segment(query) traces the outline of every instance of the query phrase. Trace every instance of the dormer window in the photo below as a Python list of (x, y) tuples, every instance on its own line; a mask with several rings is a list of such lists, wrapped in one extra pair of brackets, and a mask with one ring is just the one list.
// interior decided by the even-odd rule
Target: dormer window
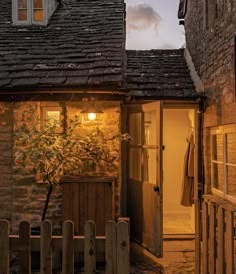
[(17, 14), (19, 22), (20, 21), (27, 21), (27, 16), (28, 18), (27, 13), (28, 8), (27, 5), (27, 0), (18, 0), (18, 14)]
[(17, 25), (30, 25), (34, 24), (41, 25), (46, 25), (51, 15), (55, 10), (57, 6), (57, 1), (55, 0), (12, 0), (12, 11), (13, 23)]
[(43, 0), (33, 0), (33, 21), (36, 22), (43, 22)]

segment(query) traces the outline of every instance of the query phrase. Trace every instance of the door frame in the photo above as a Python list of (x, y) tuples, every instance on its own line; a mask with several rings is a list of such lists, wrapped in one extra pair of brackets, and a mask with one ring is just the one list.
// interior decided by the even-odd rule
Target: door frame
[[(194, 168), (194, 195), (195, 217), (195, 257), (196, 259), (195, 273), (198, 273), (199, 265), (200, 252), (201, 246), (201, 223), (200, 214), (201, 210), (200, 191), (200, 180), (199, 175), (201, 172), (199, 171), (200, 165), (199, 167), (200, 155), (199, 150), (201, 150), (200, 144), (201, 132), (201, 126), (199, 121), (200, 117), (199, 106), (199, 102), (185, 101), (167, 101), (163, 100), (163, 110), (168, 109), (194, 109), (194, 119), (195, 131), (194, 129), (195, 145)], [(127, 152), (128, 144), (123, 143), (121, 146), (121, 182), (121, 216), (127, 216), (127, 199), (128, 169)], [(129, 103), (121, 104), (121, 133), (127, 132), (128, 128), (128, 117), (127, 106)], [(149, 100), (145, 101), (137, 101), (135, 103), (130, 103), (131, 105), (140, 105), (144, 103), (154, 102), (159, 100)]]

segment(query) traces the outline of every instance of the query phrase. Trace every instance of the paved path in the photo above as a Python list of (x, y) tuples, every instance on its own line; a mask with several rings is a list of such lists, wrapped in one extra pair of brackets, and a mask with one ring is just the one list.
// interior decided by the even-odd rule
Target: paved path
[(156, 273), (163, 274), (194, 274), (194, 240), (169, 240), (171, 241), (164, 240), (164, 254), (163, 258), (157, 258), (148, 252), (137, 245), (132, 243), (131, 246), (131, 273), (139, 274), (143, 273), (144, 274), (152, 274)]

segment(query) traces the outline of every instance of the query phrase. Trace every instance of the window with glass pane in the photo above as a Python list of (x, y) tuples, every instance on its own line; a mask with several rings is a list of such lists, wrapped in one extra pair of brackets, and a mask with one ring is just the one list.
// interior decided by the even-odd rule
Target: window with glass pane
[(223, 162), (223, 135), (221, 134), (217, 134), (212, 136), (212, 160), (221, 162), (222, 164)]
[(18, 0), (18, 14), (17, 14), (19, 22), (20, 21), (27, 21), (27, 0)]
[(157, 179), (156, 170), (157, 152), (157, 150), (155, 149), (144, 149), (143, 173), (144, 177), (144, 181), (154, 184), (156, 184), (156, 177)]
[(144, 113), (145, 131), (145, 144), (150, 145), (156, 145), (157, 141), (156, 138), (156, 134), (157, 130), (156, 129), (157, 125), (156, 116), (156, 111), (149, 111)]
[(141, 159), (142, 155), (141, 148), (130, 148), (129, 151), (129, 176), (130, 178), (135, 180), (140, 181), (142, 180), (141, 170), (141, 163), (142, 163)]
[(213, 187), (223, 192), (224, 190), (224, 173), (223, 164), (213, 163), (212, 164), (212, 183)]
[(211, 143), (212, 166), (212, 186), (217, 189), (223, 192), (224, 190), (224, 175), (223, 156), (223, 134), (213, 134), (211, 138), (212, 142)]
[(141, 139), (141, 113), (131, 113), (129, 119), (129, 133), (131, 137), (130, 142), (131, 145), (141, 145), (142, 140)]
[(43, 20), (43, 0), (34, 0), (33, 11), (33, 20), (36, 22), (42, 22)]
[(223, 126), (216, 128), (211, 131), (211, 173), (212, 187), (222, 193), (222, 195), (226, 196), (230, 199), (234, 200), (236, 197), (236, 133), (235, 126), (231, 126), (227, 125), (228, 126)]
[(227, 177), (227, 194), (232, 196), (236, 197), (236, 134), (234, 133), (228, 133), (225, 135), (226, 141), (226, 161), (227, 169), (226, 167)]

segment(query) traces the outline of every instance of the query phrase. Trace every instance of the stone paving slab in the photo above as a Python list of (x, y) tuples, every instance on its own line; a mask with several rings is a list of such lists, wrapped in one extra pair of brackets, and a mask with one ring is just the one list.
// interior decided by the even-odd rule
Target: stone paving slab
[[(164, 254), (163, 258), (158, 258), (153, 255), (136, 244), (131, 243), (131, 273), (134, 274), (142, 274), (140, 273), (147, 274), (157, 273), (164, 274), (194, 274), (195, 265), (194, 262), (195, 257), (194, 246), (194, 240), (175, 240), (177, 241), (171, 240), (173, 241), (164, 241)], [(136, 264), (132, 263), (136, 261)]]

